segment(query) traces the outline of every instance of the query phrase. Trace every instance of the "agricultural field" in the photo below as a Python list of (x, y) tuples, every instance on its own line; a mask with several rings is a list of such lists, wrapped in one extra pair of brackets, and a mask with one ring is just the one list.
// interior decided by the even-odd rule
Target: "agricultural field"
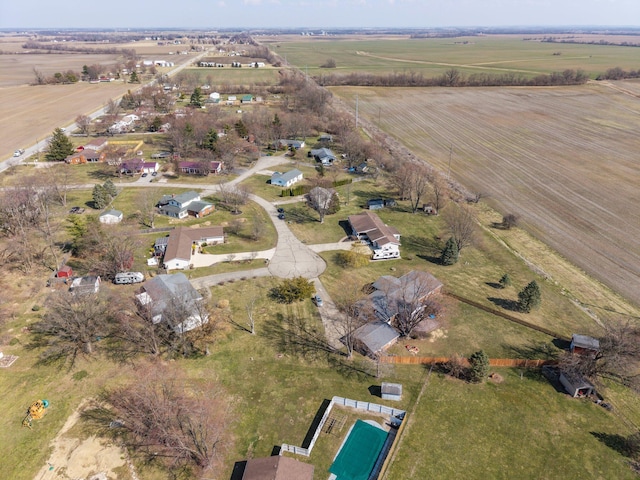
[[(233, 86), (237, 85), (249, 87), (256, 84), (271, 85), (278, 83), (278, 69), (268, 67), (260, 68), (232, 68), (226, 66), (222, 68), (210, 68), (206, 67), (192, 68), (185, 68), (181, 74), (187, 76), (196, 75), (201, 83), (211, 85), (213, 90), (222, 86)], [(230, 57), (226, 62), (231, 62), (233, 58), (240, 58), (243, 63), (249, 61), (243, 57)]]
[[(280, 42), (274, 40), (269, 46), (290, 64), (295, 66), (313, 76), (359, 72), (382, 74), (411, 71), (422, 74), (426, 77), (433, 77), (443, 74), (447, 69), (455, 68), (467, 75), (474, 73), (500, 74), (505, 73), (521, 74), (527, 77), (570, 69), (582, 69), (593, 78), (609, 68), (618, 66), (626, 70), (635, 69), (640, 62), (640, 49), (619, 46), (601, 45), (548, 43), (524, 40), (525, 36), (490, 35), (469, 37), (412, 39), (405, 37), (368, 39), (361, 37), (338, 38), (334, 37), (303, 39), (289, 37)], [(337, 68), (319, 68), (329, 57), (335, 60)]]
[(412, 89), (334, 88), (332, 92), (353, 107), (358, 95), (360, 115), (398, 140), (418, 156), (451, 176), (470, 190), (488, 195), (488, 202), (500, 212), (518, 214), (524, 227), (580, 267), (635, 303), (640, 303), (640, 292), (636, 287), (640, 269), (640, 252), (637, 241), (640, 230), (640, 210), (631, 206), (640, 204), (637, 180), (640, 176), (640, 166), (637, 161), (640, 102), (633, 96), (602, 84), (593, 83), (579, 87), (525, 88)]

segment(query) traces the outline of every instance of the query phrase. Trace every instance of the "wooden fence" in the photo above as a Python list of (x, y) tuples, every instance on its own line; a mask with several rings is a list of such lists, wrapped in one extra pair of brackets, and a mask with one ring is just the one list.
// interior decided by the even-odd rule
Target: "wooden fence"
[[(450, 362), (450, 357), (396, 356), (380, 356), (380, 363), (391, 364), (412, 364), (416, 365), (439, 364)], [(489, 359), (490, 366), (495, 367), (511, 367), (538, 368), (544, 365), (552, 365), (557, 364), (557, 360), (527, 359)], [(469, 366), (468, 359), (460, 358), (462, 365)]]
[(466, 298), (450, 292), (445, 292), (445, 294), (459, 301), (510, 321), (553, 337), (559, 339), (569, 342), (571, 340), (567, 336), (554, 331), (531, 323), (502, 311), (492, 308), (475, 301)]

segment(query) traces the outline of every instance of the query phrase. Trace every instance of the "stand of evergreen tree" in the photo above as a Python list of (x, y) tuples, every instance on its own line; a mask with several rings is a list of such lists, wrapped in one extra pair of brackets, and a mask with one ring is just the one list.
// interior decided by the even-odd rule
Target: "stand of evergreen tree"
[(541, 302), (541, 292), (539, 287), (535, 280), (526, 285), (523, 290), (518, 293), (518, 308), (521, 312), (528, 313), (533, 309), (538, 308)]
[(59, 161), (64, 160), (67, 156), (72, 155), (75, 151), (73, 144), (60, 128), (54, 129), (54, 131), (45, 154), (45, 159), (48, 161)]
[(202, 96), (201, 88), (200, 87), (196, 87), (190, 98), (189, 106), (190, 104), (190, 106), (199, 108), (203, 106), (204, 102)]
[(443, 250), (441, 254), (441, 263), (444, 265), (452, 265), (458, 262), (459, 254), (459, 250), (456, 242), (454, 238), (450, 237), (447, 241)]
[(489, 359), (486, 353), (482, 349), (472, 354), (469, 359), (470, 369), (469, 371), (470, 381), (478, 383), (481, 382), (488, 376), (490, 368)]

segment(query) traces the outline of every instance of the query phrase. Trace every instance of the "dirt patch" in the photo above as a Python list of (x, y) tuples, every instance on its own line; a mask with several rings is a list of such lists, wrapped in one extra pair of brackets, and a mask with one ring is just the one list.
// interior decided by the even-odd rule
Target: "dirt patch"
[(491, 382), (498, 384), (502, 383), (504, 380), (504, 378), (499, 374), (495, 373), (491, 373), (488, 378)]
[(52, 442), (53, 451), (46, 463), (34, 478), (38, 480), (81, 479), (87, 479), (99, 474), (111, 480), (127, 478), (132, 478), (131, 474), (124, 476), (117, 474), (114, 470), (127, 464), (127, 455), (123, 449), (94, 436), (82, 440), (69, 434), (70, 429), (77, 423), (80, 413), (87, 403), (83, 402), (78, 408), (68, 419), (58, 434)]

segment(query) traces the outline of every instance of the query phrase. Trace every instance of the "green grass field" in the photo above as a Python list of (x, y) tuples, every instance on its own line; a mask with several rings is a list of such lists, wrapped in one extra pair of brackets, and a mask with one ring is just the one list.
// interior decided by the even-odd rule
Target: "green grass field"
[[(309, 41), (283, 41), (275, 50), (291, 64), (313, 76), (359, 72), (382, 74), (413, 71), (428, 77), (435, 77), (454, 67), (467, 74), (478, 73), (516, 73), (528, 76), (561, 71), (568, 69), (583, 69), (593, 78), (608, 69), (618, 66), (627, 70), (637, 68), (640, 56), (637, 48), (597, 45), (544, 43), (535, 41), (524, 41), (522, 36), (480, 36), (449, 39), (438, 38), (426, 39), (385, 39), (365, 40), (343, 39), (316, 39)], [(335, 59), (337, 68), (333, 69), (319, 68), (329, 58)]]
[(236, 85), (249, 86), (258, 84), (261, 85), (272, 85), (278, 82), (278, 69), (272, 68), (226, 68), (210, 68), (203, 67), (199, 68), (187, 68), (182, 71), (187, 75), (197, 75), (199, 81), (203, 84), (207, 83), (212, 86), (211, 92), (215, 91), (216, 86), (223, 86), (227, 87)]

